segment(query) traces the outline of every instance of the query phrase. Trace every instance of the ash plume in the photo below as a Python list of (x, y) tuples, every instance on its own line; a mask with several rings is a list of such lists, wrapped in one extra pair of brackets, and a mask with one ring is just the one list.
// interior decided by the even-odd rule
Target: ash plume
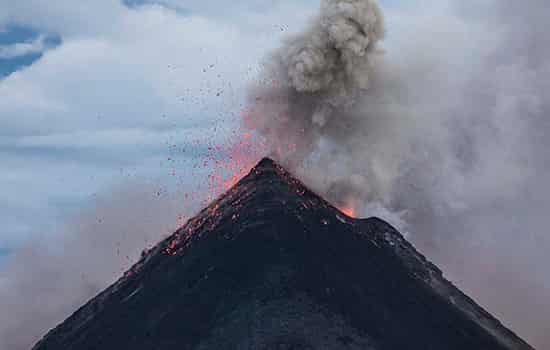
[[(314, 148), (322, 135), (330, 128), (332, 123), (346, 122), (340, 112), (354, 106), (358, 97), (369, 87), (370, 81), (372, 56), (376, 54), (376, 46), (384, 34), (383, 18), (380, 9), (374, 0), (325, 0), (321, 2), (320, 15), (312, 21), (304, 32), (289, 38), (280, 49), (275, 52), (266, 63), (264, 75), (259, 84), (250, 92), (253, 105), (246, 119), (247, 125), (265, 135), (282, 163), (295, 166), (304, 161)], [(286, 151), (292, 149), (291, 154)]]
[[(550, 344), (543, 325), (550, 319), (550, 275), (542, 268), (550, 262), (545, 252), (550, 248), (547, 214), (550, 209), (550, 165), (548, 116), (550, 112), (550, 39), (545, 28), (550, 9), (543, 0), (520, 3), (512, 0), (494, 1), (423, 1), (424, 5), (386, 13), (387, 33), (384, 37), (384, 21), (375, 2), (366, 0), (346, 1), (322, 1), (320, 14), (304, 31), (290, 38), (266, 59), (262, 77), (250, 90), (249, 108), (242, 122), (264, 138), (273, 156), (301, 178), (306, 184), (340, 207), (354, 206), (358, 216), (380, 215), (408, 233), (418, 247), (445, 270), (451, 278), (483, 305), (539, 348), (547, 348)], [(368, 40), (351, 40), (344, 43), (369, 42), (360, 49), (342, 52), (339, 39), (353, 37), (328, 33), (332, 23), (346, 23), (357, 36)], [(346, 12), (353, 7), (364, 9)]]
[[(404, 141), (399, 145), (401, 138), (391, 140), (387, 137), (397, 132), (396, 123), (402, 123), (398, 110), (392, 110), (390, 104), (395, 95), (401, 93), (399, 83), (387, 81), (382, 52), (377, 46), (385, 35), (384, 18), (376, 0), (322, 0), (320, 7), (320, 12), (302, 32), (286, 39), (282, 46), (267, 58), (261, 78), (250, 90), (250, 109), (245, 114), (244, 125), (264, 136), (274, 158), (295, 172), (311, 186), (340, 207), (360, 208), (373, 199), (385, 201), (397, 175), (399, 161), (393, 151), (402, 151), (397, 147), (405, 147)], [(393, 96), (386, 95), (388, 89), (395, 89)]]

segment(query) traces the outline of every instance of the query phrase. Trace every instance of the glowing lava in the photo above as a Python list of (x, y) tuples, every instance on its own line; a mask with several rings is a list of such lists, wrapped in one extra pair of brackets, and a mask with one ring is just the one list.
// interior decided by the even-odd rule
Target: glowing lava
[(355, 217), (355, 209), (351, 207), (342, 207), (344, 208), (340, 208), (340, 211), (346, 215), (350, 217)]
[(227, 144), (223, 145), (215, 146), (212, 150), (214, 154), (209, 157), (215, 160), (210, 163), (214, 166), (212, 172), (209, 176), (209, 181), (210, 195), (208, 199), (211, 200), (232, 187), (243, 177), (247, 174), (250, 170), (265, 154), (265, 146), (259, 139), (255, 138), (247, 132), (241, 133), (236, 133)]

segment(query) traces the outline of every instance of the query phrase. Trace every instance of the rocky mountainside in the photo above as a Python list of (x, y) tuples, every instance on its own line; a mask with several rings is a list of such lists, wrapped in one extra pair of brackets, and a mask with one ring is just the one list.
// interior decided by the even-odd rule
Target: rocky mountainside
[(34, 350), (93, 350), (244, 349), (323, 349), (475, 350), (533, 349), (444, 278), (440, 270), (421, 255), (394, 228), (378, 218), (360, 220), (348, 217), (312, 192), (273, 161), (265, 158), (235, 186), (170, 237), (142, 256), (141, 260), (117, 282), (86, 304), (36, 344)]

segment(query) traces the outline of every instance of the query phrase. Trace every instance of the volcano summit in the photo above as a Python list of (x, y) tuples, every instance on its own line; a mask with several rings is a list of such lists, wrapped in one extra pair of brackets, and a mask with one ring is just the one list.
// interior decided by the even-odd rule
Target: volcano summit
[(151, 349), (303, 349), (355, 349), (520, 350), (533, 349), (445, 279), (439, 269), (424, 258), (391, 226), (377, 218), (360, 220), (349, 217), (312, 192), (273, 161), (264, 159), (234, 187), (171, 236), (143, 255), (140, 261), (117, 282), (93, 299), (48, 334), (35, 346), (34, 350)]

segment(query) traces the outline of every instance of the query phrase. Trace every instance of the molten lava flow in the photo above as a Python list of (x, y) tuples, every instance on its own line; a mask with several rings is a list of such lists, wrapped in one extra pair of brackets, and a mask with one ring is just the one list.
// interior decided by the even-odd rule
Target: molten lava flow
[(355, 209), (353, 207), (349, 206), (344, 206), (346, 207), (340, 208), (340, 210), (341, 212), (350, 217), (355, 217)]

